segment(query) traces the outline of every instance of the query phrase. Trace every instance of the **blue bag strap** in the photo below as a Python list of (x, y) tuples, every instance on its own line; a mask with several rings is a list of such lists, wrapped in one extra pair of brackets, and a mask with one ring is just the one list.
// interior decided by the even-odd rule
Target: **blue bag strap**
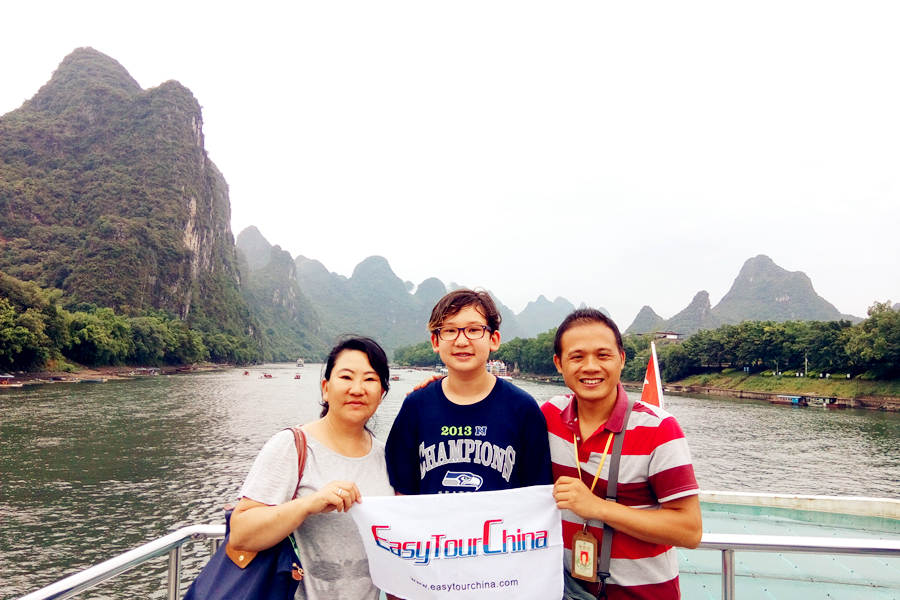
[[(256, 557), (257, 552), (251, 551), (239, 550), (234, 548), (229, 545), (228, 541), (230, 530), (230, 522), (231, 510), (226, 509), (226, 533), (225, 552), (235, 565), (243, 569)], [(300, 484), (305, 467), (306, 458), (307, 454), (305, 433), (300, 426), (289, 427), (293, 434), (295, 445), (298, 455), (298, 481), (292, 499), (296, 499), (299, 492)], [(294, 554), (299, 562), (299, 550), (291, 533), (287, 537), (289, 540)]]
[[(184, 600), (234, 600), (238, 598), (253, 599), (272, 598), (293, 598), (304, 573), (300, 563), (299, 552), (292, 533), (273, 547), (259, 552), (240, 551), (229, 547), (231, 507), (226, 507), (226, 538), (187, 590)], [(292, 427), (298, 458), (298, 486), (294, 494), (296, 498), (304, 469), (307, 453), (305, 433), (299, 427)]]

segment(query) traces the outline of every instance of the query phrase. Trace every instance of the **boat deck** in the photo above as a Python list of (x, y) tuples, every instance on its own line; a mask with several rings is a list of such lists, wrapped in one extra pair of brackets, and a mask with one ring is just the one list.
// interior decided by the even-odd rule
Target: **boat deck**
[[(866, 501), (882, 508), (870, 513), (879, 516), (860, 516), (758, 505), (751, 506), (702, 501), (705, 550), (679, 550), (682, 597), (688, 600), (737, 600), (900, 599), (900, 500)], [(148, 597), (178, 599), (209, 555), (201, 550), (189, 560), (182, 560), (182, 544), (207, 540), (215, 544), (225, 534), (223, 525), (196, 525), (186, 527), (63, 579), (25, 596), (21, 600), (45, 600), (68, 597), (142, 564), (141, 579), (161, 577), (168, 582)], [(850, 508), (859, 498), (793, 497), (786, 500), (830, 505), (835, 502)], [(125, 576), (110, 588), (114, 597), (123, 597), (131, 578)], [(713, 492), (706, 495), (721, 497), (732, 493)], [(762, 502), (772, 502), (772, 497), (756, 496)], [(168, 554), (167, 566), (154, 558), (161, 559)], [(773, 547), (784, 551), (762, 552)], [(730, 552), (734, 563), (725, 559)]]
[[(735, 597), (741, 600), (776, 599), (849, 599), (900, 600), (900, 557), (834, 555), (737, 551), (735, 555)], [(704, 532), (801, 537), (817, 537), (879, 539), (897, 539), (900, 534), (900, 520), (884, 518), (844, 515), (785, 509), (704, 503), (702, 507)], [(686, 599), (715, 600), (722, 598), (722, 570), (721, 553), (714, 550), (679, 550), (682, 595)]]

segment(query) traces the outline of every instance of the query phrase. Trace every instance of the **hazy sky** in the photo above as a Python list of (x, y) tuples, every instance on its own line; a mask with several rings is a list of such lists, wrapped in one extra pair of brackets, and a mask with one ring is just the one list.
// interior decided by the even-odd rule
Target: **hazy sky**
[(63, 57), (79, 46), (90, 46), (118, 60), (145, 89), (175, 78), (190, 89), (203, 107), (207, 152), (229, 181), (233, 232), (255, 224), (273, 245), (322, 261), (328, 269), (346, 275), (367, 255), (383, 255), (400, 278), (418, 283), (428, 276), (490, 289), (516, 312), (540, 294), (607, 308), (624, 329), (644, 303), (669, 318), (705, 288), (718, 303), (747, 258), (763, 253), (788, 270), (806, 271), (818, 292), (843, 312), (863, 316), (873, 300), (900, 299), (900, 2), (890, 1), (621, 2), (362, 1), (358, 2), (82, 2), (6, 2), (0, 39), (0, 114), (15, 109), (46, 82)]

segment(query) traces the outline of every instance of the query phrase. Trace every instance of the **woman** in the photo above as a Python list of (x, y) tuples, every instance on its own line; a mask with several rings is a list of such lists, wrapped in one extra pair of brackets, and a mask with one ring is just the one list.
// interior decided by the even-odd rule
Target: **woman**
[(271, 547), (294, 531), (305, 573), (295, 597), (307, 600), (377, 600), (379, 592), (371, 582), (365, 552), (355, 524), (345, 511), (365, 495), (394, 495), (387, 477), (383, 445), (366, 428), (366, 423), (378, 407), (389, 388), (389, 370), (385, 353), (374, 340), (355, 336), (337, 343), (328, 356), (321, 386), (323, 408), (320, 419), (302, 426), (307, 438), (307, 458), (297, 498), (291, 500), (297, 485), (298, 460), (293, 434), (288, 430), (280, 431), (268, 441), (256, 459), (241, 490), (242, 498), (232, 514), (230, 540), (235, 548), (256, 551)]

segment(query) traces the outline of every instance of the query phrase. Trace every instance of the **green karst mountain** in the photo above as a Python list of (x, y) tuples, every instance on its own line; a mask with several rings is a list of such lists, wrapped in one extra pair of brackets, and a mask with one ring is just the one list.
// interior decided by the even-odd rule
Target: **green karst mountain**
[(661, 331), (665, 329), (665, 319), (657, 314), (650, 306), (644, 305), (639, 312), (632, 323), (623, 333), (627, 334), (638, 333), (646, 333), (650, 332)]
[(685, 332), (692, 333), (702, 329), (713, 329), (722, 324), (713, 313), (708, 292), (704, 290), (697, 293), (687, 307), (671, 318), (666, 321), (665, 326), (666, 330), (680, 333)]
[(295, 260), (300, 287), (309, 297), (322, 320), (322, 330), (327, 340), (345, 333), (365, 334), (375, 338), (391, 353), (395, 348), (427, 340), (426, 321), (434, 300), (446, 293), (438, 280), (429, 280), (420, 294), (410, 294), (405, 283), (396, 275), (383, 257), (372, 256), (358, 264), (350, 278), (331, 273), (318, 261), (299, 256)]
[(321, 322), (309, 299), (300, 291), (294, 259), (278, 246), (271, 246), (254, 226), (241, 231), (235, 242), (244, 265), (243, 293), (253, 315), (262, 330), (263, 359), (279, 361), (294, 360), (298, 357), (315, 358), (323, 356), (327, 351), (326, 343), (321, 340)]
[(255, 270), (263, 268), (269, 263), (273, 247), (255, 226), (250, 226), (241, 231), (235, 239), (235, 243), (240, 252), (239, 253), (246, 261), (246, 266), (251, 270)]
[(784, 322), (789, 320), (808, 321), (837, 321), (843, 319), (858, 321), (856, 317), (841, 314), (836, 308), (816, 293), (808, 276), (801, 272), (789, 272), (775, 264), (768, 256), (758, 255), (745, 262), (729, 291), (715, 307), (711, 307), (708, 292), (702, 291), (697, 293), (688, 307), (669, 319), (662, 319), (646, 305), (628, 328), (626, 333), (644, 333), (656, 331), (672, 331), (687, 335), (706, 329), (713, 329), (723, 324), (733, 324), (751, 320)]
[[(251, 226), (232, 239), (228, 185), (205, 151), (201, 107), (189, 90), (173, 80), (144, 91), (117, 61), (90, 48), (80, 48), (65, 58), (46, 84), (20, 108), (0, 117), (0, 279), (0, 314), (12, 330), (28, 333), (27, 352), (5, 353), (6, 368), (66, 358), (86, 364), (121, 361), (178, 363), (202, 359), (246, 361), (321, 358), (336, 336), (349, 332), (375, 336), (389, 351), (428, 340), (426, 324), (435, 301), (455, 286), (430, 277), (416, 286), (398, 277), (384, 257), (372, 256), (359, 263), (349, 278), (328, 271), (319, 261), (301, 256), (293, 258)], [(807, 275), (783, 270), (762, 254), (747, 261), (726, 296), (712, 309), (707, 292), (699, 292), (687, 308), (666, 320), (645, 305), (627, 332), (669, 330), (687, 334), (745, 320), (835, 320), (846, 317), (816, 294)], [(567, 299), (539, 297), (517, 315), (494, 296), (503, 319), (502, 340), (534, 336), (557, 326), (574, 307)], [(107, 339), (90, 331), (111, 331)]]
[(432, 277), (425, 280), (418, 285), (413, 295), (416, 299), (417, 305), (425, 309), (421, 314), (419, 320), (422, 323), (426, 323), (431, 313), (431, 309), (441, 297), (447, 293), (445, 285), (437, 278)]
[(528, 336), (522, 322), (514, 311), (501, 302), (493, 293), (490, 293), (501, 316), (501, 324), (500, 328), (501, 334), (501, 342), (511, 340), (515, 338), (523, 338)]
[[(399, 347), (428, 341), (427, 323), (434, 305), (448, 290), (458, 286), (446, 286), (438, 279), (432, 277), (424, 280), (410, 293), (407, 284), (396, 275), (385, 258), (377, 256), (370, 257), (358, 264), (350, 278), (328, 271), (321, 262), (300, 255), (295, 260), (300, 288), (309, 298), (322, 323), (321, 339), (330, 340), (343, 333), (359, 333), (375, 337), (390, 352)], [(515, 313), (494, 297), (502, 317), (501, 332), (505, 340), (525, 336), (519, 326)]]
[(771, 320), (776, 321), (799, 320), (810, 320), (831, 321), (846, 318), (835, 307), (816, 293), (808, 276), (801, 272), (790, 272), (776, 265), (768, 256), (759, 255), (746, 261), (730, 289), (714, 309), (716, 316), (725, 323), (734, 323), (744, 320)]
[(230, 206), (226, 181), (205, 153), (201, 108), (189, 90), (173, 80), (144, 91), (117, 61), (90, 48), (80, 48), (65, 58), (39, 93), (16, 110), (0, 117), (0, 269), (19, 279), (33, 281), (46, 288), (58, 288), (75, 301), (110, 307), (125, 315), (160, 308), (199, 329), (244, 336), (252, 329), (252, 319), (239, 290), (240, 282), (230, 225)]
[(532, 337), (545, 332), (558, 326), (561, 321), (571, 312), (575, 309), (574, 305), (566, 299), (559, 297), (552, 302), (541, 294), (537, 299), (528, 303), (525, 308), (518, 316), (519, 320), (528, 325), (524, 329), (524, 337)]

